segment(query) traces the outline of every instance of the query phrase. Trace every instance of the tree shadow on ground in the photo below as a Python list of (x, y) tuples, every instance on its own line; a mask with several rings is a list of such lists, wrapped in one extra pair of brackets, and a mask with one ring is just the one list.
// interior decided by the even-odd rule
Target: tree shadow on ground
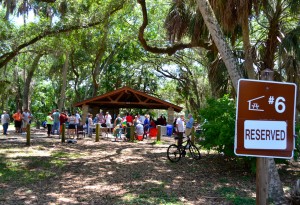
[[(166, 153), (168, 144), (154, 145), (153, 141), (137, 143), (119, 142), (113, 142), (103, 139), (99, 142), (94, 142), (94, 139), (87, 138), (80, 140), (75, 144), (61, 143), (59, 139), (43, 138), (35, 138), (30, 147), (25, 147), (23, 141), (15, 142), (7, 141), (0, 145), (5, 151), (0, 153), (2, 165), (9, 161), (17, 161), (21, 168), (13, 170), (11, 180), (4, 180), (3, 174), (0, 178), (0, 202), (7, 204), (125, 204), (224, 204), (229, 203), (231, 199), (226, 194), (252, 199), (251, 204), (255, 193), (255, 177), (232, 161), (225, 161), (223, 156), (201, 153), (205, 156), (200, 160), (194, 160), (187, 157), (182, 159), (177, 163), (172, 163), (167, 160)], [(13, 156), (19, 152), (24, 152), (24, 155)], [(33, 181), (24, 180), (31, 177)], [(37, 178), (34, 174), (42, 176)]]

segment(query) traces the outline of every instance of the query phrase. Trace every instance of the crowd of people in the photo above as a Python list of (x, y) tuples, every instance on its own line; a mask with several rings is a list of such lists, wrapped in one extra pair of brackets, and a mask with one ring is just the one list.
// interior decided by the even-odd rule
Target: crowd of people
[[(115, 136), (122, 136), (118, 133), (127, 133), (127, 127), (135, 126), (135, 136), (142, 136), (146, 139), (150, 129), (154, 128), (158, 125), (167, 126), (166, 116), (162, 115), (156, 120), (148, 114), (142, 115), (138, 113), (134, 115), (128, 112), (126, 115), (122, 116), (119, 114), (113, 118), (108, 111), (106, 113), (100, 112), (93, 118), (93, 114), (89, 113), (85, 121), (84, 126), (87, 131), (89, 136), (91, 136), (96, 124), (100, 124), (100, 127), (107, 128), (107, 131)], [(77, 127), (82, 123), (81, 116), (78, 111), (69, 114), (66, 110), (61, 112), (57, 109), (52, 110), (54, 111), (48, 113), (45, 123), (45, 127), (47, 127), (47, 133), (48, 137), (55, 134), (60, 135), (62, 131), (62, 125), (66, 123), (69, 131), (70, 129), (70, 134), (75, 135)], [(187, 120), (184, 119), (184, 115), (180, 115), (173, 123), (174, 129), (178, 137), (178, 144), (181, 145), (182, 144), (182, 140), (184, 133), (189, 136), (194, 123), (194, 119), (190, 113)], [(30, 123), (33, 116), (28, 109), (24, 109), (23, 113), (20, 109), (12, 115), (13, 121), (14, 119), (15, 131), (17, 133), (21, 133), (26, 134), (26, 126)], [(1, 116), (1, 122), (3, 126), (3, 135), (8, 135), (7, 131), (10, 120), (10, 116), (7, 111), (3, 111), (3, 114)]]
[[(18, 133), (26, 134), (26, 129), (28, 124), (30, 124), (33, 117), (33, 116), (29, 110), (25, 108), (23, 112), (19, 109), (12, 115), (13, 121), (14, 119), (15, 132)], [(8, 127), (10, 123), (11, 119), (11, 118), (8, 111), (3, 111), (3, 113), (1, 116), (1, 121), (3, 128), (3, 133), (4, 135), (8, 135)]]
[(75, 135), (77, 127), (78, 126), (79, 126), (81, 121), (81, 117), (78, 111), (75, 113), (68, 114), (68, 111), (62, 111), (61, 113), (59, 109), (54, 109), (53, 111), (48, 113), (48, 115), (46, 119), (47, 133), (48, 137), (55, 134), (60, 135), (62, 131), (62, 128), (63, 124), (67, 124), (68, 128), (70, 131), (69, 135), (70, 134)]

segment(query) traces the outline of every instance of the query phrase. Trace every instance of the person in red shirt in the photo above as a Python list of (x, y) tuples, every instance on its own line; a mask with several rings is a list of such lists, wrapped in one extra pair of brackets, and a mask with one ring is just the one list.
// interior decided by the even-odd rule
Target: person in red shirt
[(68, 116), (64, 113), (66, 112), (61, 112), (59, 117), (60, 125), (60, 133), (62, 133), (62, 125), (66, 123), (65, 122), (69, 121), (68, 120)]
[(129, 114), (131, 113), (127, 113), (126, 119), (127, 125), (127, 127), (131, 127), (129, 126), (133, 125), (133, 119), (132, 115)]
[(19, 108), (16, 113), (12, 114), (14, 115), (12, 116), (14, 120), (16, 133), (20, 133), (22, 132), (21, 128), (22, 124), (22, 116), (21, 111)]

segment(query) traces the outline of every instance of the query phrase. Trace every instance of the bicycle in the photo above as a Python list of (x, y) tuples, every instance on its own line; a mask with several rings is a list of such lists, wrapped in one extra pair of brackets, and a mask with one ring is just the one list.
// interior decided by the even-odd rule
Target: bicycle
[(177, 162), (182, 158), (180, 157), (185, 157), (186, 153), (186, 149), (188, 149), (190, 154), (191, 155), (193, 159), (197, 160), (201, 159), (201, 155), (199, 150), (190, 139), (190, 135), (186, 136), (187, 140), (182, 143), (185, 144), (180, 147), (179, 146), (175, 144), (171, 144), (168, 148), (167, 151), (167, 155), (168, 159), (172, 162)]

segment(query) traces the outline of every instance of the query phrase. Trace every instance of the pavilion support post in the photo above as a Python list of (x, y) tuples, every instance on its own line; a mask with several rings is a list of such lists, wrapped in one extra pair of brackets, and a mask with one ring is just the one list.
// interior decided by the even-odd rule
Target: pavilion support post
[(174, 119), (174, 108), (170, 107), (168, 109), (168, 115), (167, 124), (173, 125)]
[(95, 142), (99, 142), (99, 137), (100, 125), (98, 122), (96, 125), (96, 133)]
[(30, 124), (27, 124), (26, 129), (26, 145), (29, 146), (31, 145), (30, 139), (31, 141), (31, 135), (30, 130), (31, 132), (30, 128)]
[(61, 137), (62, 135), (61, 142), (64, 143), (65, 143), (65, 131), (66, 127), (65, 124), (66, 123), (62, 124), (62, 130)]
[(89, 106), (85, 104), (83, 105), (82, 106), (82, 119), (81, 124), (84, 125), (86, 121), (86, 119), (88, 115)]
[(134, 126), (130, 126), (130, 141), (133, 142), (134, 142), (134, 134), (135, 136), (134, 130)]
[(158, 129), (157, 136), (157, 141), (161, 141), (162, 128), (161, 125), (158, 125), (157, 128)]

